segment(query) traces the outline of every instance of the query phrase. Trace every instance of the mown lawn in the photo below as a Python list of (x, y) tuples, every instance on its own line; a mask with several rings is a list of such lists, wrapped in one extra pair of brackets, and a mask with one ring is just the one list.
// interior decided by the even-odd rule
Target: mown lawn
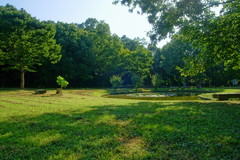
[(103, 98), (101, 95), (106, 94), (107, 90), (88, 90), (65, 90), (63, 96), (56, 96), (54, 90), (49, 90), (45, 95), (35, 95), (32, 90), (28, 90), (22, 91), (18, 90), (0, 91), (0, 159), (34, 159), (38, 160), (47, 159), (135, 159), (214, 159), (240, 159), (240, 101), (228, 101), (224, 102), (212, 101), (151, 101)]

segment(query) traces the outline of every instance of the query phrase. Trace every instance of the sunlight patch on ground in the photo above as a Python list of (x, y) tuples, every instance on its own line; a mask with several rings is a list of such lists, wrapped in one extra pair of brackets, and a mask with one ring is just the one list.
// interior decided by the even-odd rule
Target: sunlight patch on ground
[(191, 115), (206, 115), (206, 113), (200, 110), (198, 111), (194, 110), (190, 110), (189, 113)]
[(92, 146), (99, 147), (99, 146), (108, 145), (110, 142), (111, 144), (112, 139), (106, 136), (106, 137), (101, 138), (96, 140), (94, 140), (90, 142)]
[(0, 138), (6, 138), (13, 135), (13, 133), (11, 132), (10, 132), (0, 135)]
[(147, 153), (148, 152), (144, 149), (145, 145), (144, 141), (140, 138), (139, 137), (131, 139), (130, 139), (126, 141), (123, 145), (124, 145), (124, 147), (123, 151), (126, 158), (134, 157), (138, 158), (136, 157), (141, 157)]
[(157, 108), (156, 111), (157, 112), (161, 113), (159, 112), (164, 111), (168, 111), (169, 109), (169, 111), (173, 110), (177, 110), (190, 109), (188, 107), (178, 106), (166, 106), (168, 107)]
[(33, 136), (29, 136), (28, 139), (30, 142), (34, 142), (33, 143), (38, 145), (39, 146), (47, 145), (48, 144), (54, 141), (59, 141), (62, 137), (62, 135), (53, 130), (47, 130), (49, 131), (41, 132)]
[(147, 124), (145, 125), (144, 125), (143, 129), (148, 131), (149, 130), (154, 130), (158, 128), (159, 126), (159, 124)]
[(161, 128), (166, 131), (174, 132), (178, 131), (178, 129), (169, 125), (166, 125)]
[(73, 160), (77, 160), (81, 159), (81, 154), (79, 153), (74, 153), (76, 152), (72, 153), (73, 151), (69, 149), (70, 150), (62, 150), (56, 155), (50, 157), (49, 159), (52, 160), (59, 160), (64, 159)]
[(96, 124), (105, 123), (103, 124), (108, 124), (112, 122), (113, 121), (115, 121), (116, 117), (115, 115), (111, 115), (108, 114), (100, 116), (98, 120), (97, 119)]
[(122, 120), (118, 120), (116, 119), (116, 115), (111, 115), (107, 114), (107, 115), (100, 116), (98, 120), (97, 119), (96, 124), (107, 124), (114, 125), (123, 126), (121, 127), (126, 126), (130, 124), (132, 120), (128, 120), (124, 121)]

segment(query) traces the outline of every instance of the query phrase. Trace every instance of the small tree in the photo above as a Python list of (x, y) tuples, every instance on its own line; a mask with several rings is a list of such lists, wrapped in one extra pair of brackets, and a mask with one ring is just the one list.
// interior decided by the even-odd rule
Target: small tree
[(60, 95), (62, 95), (62, 88), (67, 86), (67, 85), (70, 83), (66, 81), (63, 77), (59, 76), (58, 75), (57, 80), (56, 82), (59, 83), (57, 84), (61, 86)]
[(158, 73), (157, 73), (153, 75), (151, 75), (151, 80), (152, 84), (155, 89), (156, 90), (159, 86), (160, 88), (161, 82), (162, 84), (162, 79)]
[(110, 77), (110, 83), (111, 83), (114, 90), (115, 92), (117, 88), (121, 86), (123, 82), (121, 78), (121, 76), (115, 75), (114, 75)]
[(133, 74), (132, 78), (131, 79), (133, 83), (134, 87), (135, 85), (135, 90), (138, 91), (138, 88), (142, 87), (144, 83), (144, 76), (140, 76), (136, 74)]

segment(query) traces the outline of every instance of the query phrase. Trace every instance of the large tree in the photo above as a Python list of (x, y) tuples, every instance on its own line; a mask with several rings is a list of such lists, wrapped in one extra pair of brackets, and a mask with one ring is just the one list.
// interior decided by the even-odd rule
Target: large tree
[(125, 56), (125, 64), (126, 70), (132, 75), (136, 75), (140, 77), (145, 77), (149, 75), (150, 75), (150, 71), (152, 67), (153, 61), (153, 57), (150, 51), (145, 48), (141, 45), (136, 48), (136, 49)]
[[(161, 40), (178, 32), (180, 32), (189, 40), (193, 42), (195, 47), (201, 50), (201, 55), (200, 60), (206, 60), (211, 61), (214, 63), (225, 63), (225, 66), (230, 67), (239, 71), (240, 65), (240, 45), (239, 47), (240, 35), (239, 27), (240, 21), (240, 0), (168, 0), (115, 0), (115, 4), (121, 2), (121, 4), (129, 6), (131, 10), (135, 9), (139, 7), (142, 14), (147, 14), (149, 23), (152, 24), (153, 28), (149, 35), (153, 41)], [(214, 13), (213, 9), (217, 7), (223, 8), (219, 15)]]
[(35, 18), (34, 18), (23, 9), (18, 10), (14, 7), (10, 5), (0, 6), (0, 56), (1, 62), (4, 66), (6, 68), (19, 70), (21, 73), (21, 81), (20, 88), (24, 90), (25, 83), (24, 76), (26, 71), (33, 71), (36, 65), (42, 65), (42, 62), (47, 59), (53, 63), (55, 63), (59, 61), (61, 57), (60, 52), (61, 48), (60, 45), (56, 44), (56, 40), (54, 38), (56, 31), (55, 26), (51, 23), (45, 22), (41, 22)]
[(123, 5), (129, 6), (131, 11), (137, 8), (141, 8), (138, 12), (143, 14), (147, 14), (149, 23), (152, 24), (153, 28), (151, 35), (153, 39), (157, 39), (161, 40), (165, 38), (170, 34), (176, 33), (178, 30), (184, 27), (188, 27), (190, 25), (195, 25), (201, 23), (201, 24), (207, 19), (212, 16), (213, 13), (211, 9), (220, 5), (230, 5), (234, 4), (239, 5), (239, 0), (115, 0), (114, 3), (116, 4), (120, 2)]
[(201, 50), (201, 51), (197, 58), (198, 60), (211, 61), (206, 65), (202, 67), (207, 68), (212, 66), (211, 64), (220, 64), (224, 63), (225, 68), (237, 70), (240, 70), (240, 25), (239, 27), (240, 21), (240, 0), (224, 4), (221, 15), (217, 17), (213, 17), (207, 20), (203, 23), (203, 27), (197, 25), (193, 25), (181, 31), (185, 36), (185, 38), (192, 42), (195, 47)]
[(60, 73), (67, 79), (69, 80), (70, 84), (72, 83), (73, 84), (85, 81), (90, 79), (95, 69), (94, 63), (95, 59), (95, 56), (92, 50), (93, 48), (93, 42), (91, 36), (91, 35), (88, 31), (81, 29), (77, 27), (77, 24), (68, 24), (59, 22), (56, 24), (57, 30), (56, 38), (58, 43), (61, 44), (62, 48), (62, 56), (63, 56), (61, 60), (56, 66), (59, 68), (55, 69)]
[(95, 75), (98, 79), (98, 86), (100, 86), (100, 79), (102, 83), (102, 87), (106, 82), (106, 80), (109, 80), (109, 77), (114, 74), (119, 74), (119, 70), (121, 70), (122, 62), (121, 63), (123, 55), (126, 50), (125, 50), (123, 45), (120, 39), (117, 35), (113, 35), (111, 34), (109, 25), (103, 21), (97, 21), (97, 20), (93, 18), (89, 18), (83, 23), (79, 25), (79, 27), (88, 31), (89, 32), (92, 39), (93, 45), (93, 49), (92, 51), (95, 57), (95, 61), (93, 63), (95, 67)]

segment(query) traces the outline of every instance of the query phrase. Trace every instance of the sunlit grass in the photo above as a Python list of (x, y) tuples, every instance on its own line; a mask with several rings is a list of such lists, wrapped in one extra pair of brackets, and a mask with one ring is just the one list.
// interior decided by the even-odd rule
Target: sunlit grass
[[(46, 94), (36, 95), (33, 90), (12, 90), (0, 91), (0, 159), (35, 159), (39, 160), (44, 159), (240, 159), (240, 101), (234, 101), (219, 102), (215, 101), (150, 101), (106, 98), (100, 97), (109, 91), (103, 90), (85, 89), (87, 90), (64, 90), (62, 96), (55, 95), (55, 90), (48, 90)], [(232, 88), (231, 92), (236, 91), (240, 91)], [(222, 92), (227, 92), (231, 90), (222, 90)]]
[[(226, 88), (206, 88), (202, 89), (205, 90), (215, 93), (240, 93), (240, 88), (233, 88), (230, 87)], [(212, 97), (212, 93), (204, 93), (206, 94), (202, 94), (200, 97), (211, 100), (216, 100), (216, 99)]]

